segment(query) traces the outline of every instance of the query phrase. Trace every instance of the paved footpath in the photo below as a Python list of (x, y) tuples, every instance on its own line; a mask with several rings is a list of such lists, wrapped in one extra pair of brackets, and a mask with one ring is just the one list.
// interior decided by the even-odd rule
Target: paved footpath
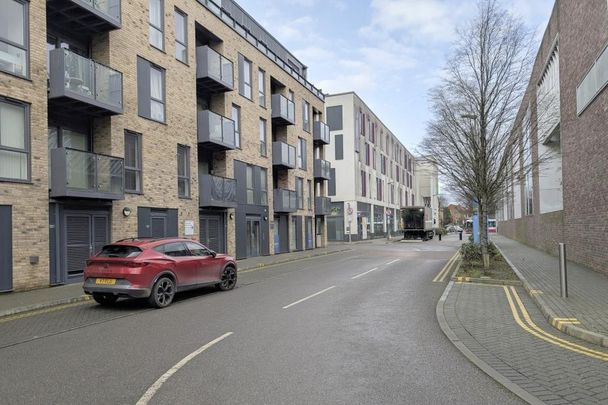
[(540, 310), (536, 307), (523, 288), (519, 287), (500, 286), (450, 282), (437, 307), (437, 316), (444, 332), (467, 357), (491, 376), (529, 403), (537, 404), (544, 403), (552, 405), (569, 404), (608, 404), (608, 350), (582, 341), (560, 332), (549, 325)]
[(504, 237), (498, 236), (492, 236), (493, 240), (516, 269), (526, 288), (543, 314), (553, 326), (568, 334), (608, 348), (608, 277), (577, 264), (568, 261), (568, 283), (569, 297), (564, 299), (560, 295), (559, 272), (558, 258)]

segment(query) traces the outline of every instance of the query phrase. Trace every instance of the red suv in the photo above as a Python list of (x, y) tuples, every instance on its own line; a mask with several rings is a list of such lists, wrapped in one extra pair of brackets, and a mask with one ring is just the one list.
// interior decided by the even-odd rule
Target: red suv
[(234, 258), (222, 254), (218, 254), (198, 243), (187, 239), (165, 238), (163, 239), (129, 239), (105, 246), (99, 253), (88, 260), (84, 273), (84, 292), (92, 295), (94, 300), (102, 305), (110, 305), (115, 303), (119, 297), (148, 298), (149, 304), (160, 309), (170, 305), (176, 292), (200, 287), (206, 285), (215, 285), (222, 291), (234, 289), (237, 281), (237, 266)]

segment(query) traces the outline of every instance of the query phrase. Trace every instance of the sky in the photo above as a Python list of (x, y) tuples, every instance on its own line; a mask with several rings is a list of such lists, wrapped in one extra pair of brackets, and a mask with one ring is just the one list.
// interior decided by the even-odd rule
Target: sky
[[(416, 153), (416, 147), (425, 135), (426, 124), (430, 118), (427, 98), (428, 90), (438, 83), (458, 26), (475, 14), (478, 0), (237, 0), (238, 3), (304, 64), (308, 67), (308, 80), (326, 93), (355, 91), (411, 152)], [(528, 27), (536, 32), (539, 41), (549, 19), (554, 0), (499, 0), (503, 7), (520, 17)]]

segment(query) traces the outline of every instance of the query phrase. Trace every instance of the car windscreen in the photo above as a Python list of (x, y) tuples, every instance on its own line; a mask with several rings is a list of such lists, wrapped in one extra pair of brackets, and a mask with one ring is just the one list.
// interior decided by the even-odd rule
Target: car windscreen
[(101, 251), (96, 257), (121, 258), (133, 258), (138, 256), (142, 251), (140, 248), (134, 246), (118, 245), (108, 245), (103, 247)]

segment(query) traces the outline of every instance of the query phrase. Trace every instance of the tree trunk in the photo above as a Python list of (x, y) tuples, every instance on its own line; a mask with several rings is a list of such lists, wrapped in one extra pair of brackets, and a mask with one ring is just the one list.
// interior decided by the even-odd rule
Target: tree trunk
[(489, 241), (488, 240), (487, 226), (488, 220), (488, 216), (486, 207), (481, 203), (479, 205), (478, 211), (480, 239), (481, 249), (484, 268), (485, 270), (489, 269), (490, 259), (489, 261), (488, 245)]

